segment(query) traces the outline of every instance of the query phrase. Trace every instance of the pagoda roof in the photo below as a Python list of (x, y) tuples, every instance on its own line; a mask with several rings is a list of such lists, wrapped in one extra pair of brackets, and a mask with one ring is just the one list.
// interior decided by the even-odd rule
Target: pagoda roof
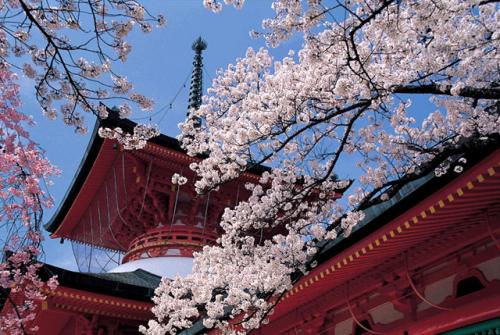
[(76, 272), (64, 269), (48, 264), (44, 264), (40, 270), (40, 277), (45, 280), (49, 279), (52, 276), (56, 275), (60, 286), (101, 294), (140, 301), (151, 302), (151, 299), (154, 295), (154, 291), (160, 283), (161, 277), (140, 269), (131, 272), (111, 273), (88, 273)]
[[(43, 281), (47, 281), (51, 277), (56, 276), (59, 284), (57, 288), (62, 287), (124, 299), (128, 299), (140, 302), (151, 303), (151, 300), (154, 295), (154, 291), (159, 285), (161, 281), (161, 277), (140, 269), (131, 272), (111, 273), (85, 273), (72, 271), (43, 263), (38, 272), (40, 277)], [(0, 299), (0, 311), (2, 311), (6, 299)]]
[[(154, 290), (159, 286), (161, 278), (144, 270), (120, 273), (84, 273), (71, 271), (54, 266), (42, 263), (38, 271), (40, 277), (44, 282), (55, 275), (59, 284), (54, 290), (47, 287), (40, 288), (47, 297), (40, 304), (33, 323), (40, 328), (39, 334), (68, 333), (61, 331), (68, 322), (75, 317), (86, 315), (101, 316), (115, 319), (120, 324), (134, 328), (152, 318), (151, 310), (153, 303)], [(24, 293), (20, 291), (13, 292), (9, 289), (5, 292), (10, 296), (9, 300), (16, 302), (22, 302)], [(7, 299), (1, 298), (0, 303), (0, 313), (9, 313), (12, 307), (12, 303), (7, 303)]]
[[(99, 128), (103, 127), (114, 128), (119, 127), (126, 132), (132, 132), (137, 123), (127, 119), (119, 118), (115, 110), (109, 109), (109, 116), (105, 119), (96, 121), (89, 143), (75, 175), (68, 190), (52, 218), (43, 226), (49, 233), (55, 233), (66, 219), (68, 214), (83, 186), (96, 164), (99, 153), (103, 150), (109, 149), (109, 142), (114, 140), (104, 139), (98, 135)], [(203, 155), (195, 158), (188, 156), (186, 150), (183, 149), (177, 139), (163, 134), (158, 135), (148, 141), (148, 145), (153, 145), (157, 148), (159, 147), (167, 149), (170, 152), (175, 152), (177, 158), (182, 158), (187, 161), (191, 161), (195, 159), (202, 159)], [(255, 165), (244, 174), (257, 176), (271, 169), (261, 165)], [(108, 142), (107, 146), (103, 145)], [(112, 148), (116, 148), (115, 144)]]

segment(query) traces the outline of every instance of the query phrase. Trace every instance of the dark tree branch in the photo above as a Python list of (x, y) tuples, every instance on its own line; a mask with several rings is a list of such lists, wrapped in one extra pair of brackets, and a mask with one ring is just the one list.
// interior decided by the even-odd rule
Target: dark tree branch
[[(428, 84), (426, 85), (399, 85), (392, 88), (392, 93), (420, 94), (453, 95), (451, 94), (452, 85)], [(465, 87), (458, 90), (457, 96), (478, 99), (500, 99), (500, 87), (483, 88), (469, 87)]]

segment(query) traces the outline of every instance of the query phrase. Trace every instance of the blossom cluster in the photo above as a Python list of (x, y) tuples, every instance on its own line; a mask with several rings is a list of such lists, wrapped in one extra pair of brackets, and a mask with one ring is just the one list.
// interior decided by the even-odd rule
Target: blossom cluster
[[(195, 320), (202, 320), (205, 327), (237, 332), (247, 332), (265, 322), (274, 305), (293, 283), (315, 266), (318, 254), (330, 239), (347, 237), (364, 218), (364, 208), (388, 200), (406, 183), (450, 165), (465, 148), (480, 147), (498, 140), (500, 125), (498, 110), (498, 89), (499, 12), (496, 4), (472, 0), (374, 1), (361, 0), (332, 2), (317, 0), (298, 1), (276, 0), (272, 4), (277, 16), (264, 22), (264, 36), (272, 47), (299, 31), (304, 35), (304, 46), (296, 53), (292, 52), (282, 60), (276, 62), (267, 49), (249, 50), (243, 58), (219, 72), (199, 109), (192, 112), (193, 117), (182, 124), (180, 140), (190, 155), (208, 155), (190, 167), (199, 175), (194, 185), (199, 192), (205, 192), (237, 178), (257, 164), (268, 164), (274, 168), (262, 175), (259, 183), (247, 186), (252, 196), (230, 209), (226, 209), (220, 223), (224, 231), (217, 246), (206, 247), (196, 255), (193, 273), (185, 278), (163, 281), (156, 293), (155, 319), (140, 330), (147, 334), (173, 334), (192, 325)], [(430, 94), (431, 110), (415, 110), (408, 96)], [(204, 1), (207, 7), (219, 12), (223, 3), (216, 1)]]
[(177, 173), (174, 173), (172, 176), (171, 181), (173, 185), (177, 185), (181, 186), (187, 183), (187, 178)]
[(119, 127), (112, 128), (102, 127), (99, 129), (98, 133), (102, 138), (115, 139), (122, 145), (125, 150), (140, 149), (144, 148), (146, 145), (148, 140), (159, 135), (160, 133), (157, 125), (140, 124), (134, 127), (134, 130), (132, 134), (124, 131)]
[(51, 119), (61, 118), (67, 125), (74, 127), (76, 132), (83, 133), (87, 131), (84, 121), (84, 113), (92, 113), (101, 118), (105, 117), (98, 108), (104, 99), (116, 104), (120, 103), (120, 115), (128, 118), (134, 105), (145, 111), (151, 110), (153, 106), (152, 100), (136, 92), (132, 92), (133, 86), (126, 78), (113, 70), (113, 63), (118, 61), (125, 62), (132, 50), (132, 45), (126, 41), (127, 36), (137, 27), (144, 33), (150, 33), (154, 24), (159, 27), (164, 26), (166, 22), (162, 15), (154, 16), (148, 12), (140, 2), (135, 0), (86, 1), (76, 0), (57, 0), (49, 3), (35, 0), (14, 0), (2, 2), (0, 9), (3, 18), (0, 44), (1, 68), (12, 64), (21, 69), (26, 77), (33, 80), (36, 88), (36, 98), (40, 104), (44, 115)]
[(52, 290), (57, 284), (56, 278), (51, 278), (46, 284), (37, 276), (40, 265), (36, 260), (40, 253), (40, 244), (42, 237), (40, 230), (43, 209), (52, 206), (52, 200), (44, 191), (44, 182), (49, 182), (48, 178), (59, 172), (43, 155), (36, 143), (31, 140), (26, 127), (34, 125), (31, 118), (20, 112), (19, 87), (16, 81), (16, 75), (4, 68), (0, 72), (0, 217), (1, 237), (0, 241), (3, 255), (0, 265), (0, 290), (5, 293), (10, 289), (0, 320), (0, 333), (23, 334), (34, 329), (30, 323), (33, 319), (38, 305), (45, 297), (41, 290), (47, 283)]

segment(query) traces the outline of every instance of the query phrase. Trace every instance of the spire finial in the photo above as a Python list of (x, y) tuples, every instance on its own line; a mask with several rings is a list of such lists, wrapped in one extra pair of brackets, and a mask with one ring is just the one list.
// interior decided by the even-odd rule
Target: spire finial
[(203, 85), (202, 81), (203, 77), (203, 62), (202, 51), (207, 48), (207, 43), (200, 37), (194, 41), (191, 48), (195, 51), (195, 55), (193, 63), (193, 70), (191, 80), (189, 99), (188, 106), (188, 112), (187, 114), (189, 118), (189, 111), (192, 109), (197, 109), (200, 107), (202, 99), (202, 93)]
[(207, 43), (200, 37), (194, 41), (192, 45), (192, 49), (198, 53), (200, 53), (207, 48)]

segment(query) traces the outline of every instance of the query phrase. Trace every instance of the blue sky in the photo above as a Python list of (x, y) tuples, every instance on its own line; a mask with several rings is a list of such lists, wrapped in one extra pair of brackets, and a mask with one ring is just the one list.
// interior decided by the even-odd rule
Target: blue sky
[[(221, 13), (215, 14), (205, 9), (202, 4), (202, 0), (181, 0), (159, 1), (142, 1), (151, 12), (164, 14), (167, 20), (166, 27), (155, 30), (149, 34), (134, 32), (129, 37), (129, 41), (133, 46), (133, 50), (125, 64), (116, 66), (116, 70), (133, 82), (136, 90), (154, 99), (156, 104), (152, 115), (163, 107), (163, 112), (156, 114), (151, 121), (159, 123), (163, 133), (174, 137), (179, 133), (177, 125), (185, 117), (188, 98), (189, 80), (170, 110), (168, 105), (181, 87), (191, 70), (193, 57), (191, 44), (198, 36), (202, 36), (208, 43), (208, 48), (204, 54), (204, 90), (208, 86), (217, 69), (235, 62), (236, 58), (243, 56), (249, 46), (259, 48), (265, 44), (261, 39), (251, 39), (248, 32), (253, 29), (259, 29), (261, 20), (272, 15), (271, 2), (266, 0), (249, 1), (241, 11), (226, 6)], [(51, 121), (44, 118), (34, 98), (34, 82), (21, 76), (20, 81), (24, 112), (33, 115), (38, 125), (31, 130), (33, 138), (44, 148), (50, 161), (62, 170), (61, 176), (54, 179), (55, 184), (49, 190), (55, 200), (55, 207), (45, 212), (45, 221), (49, 221), (69, 186), (88, 143), (90, 135), (77, 135), (59, 120)], [(70, 243), (60, 244), (58, 240), (51, 240), (47, 235), (44, 243), (45, 261), (64, 268), (76, 269)], [(298, 37), (285, 43), (273, 52), (279, 60), (291, 49), (299, 49), (301, 42)], [(90, 114), (87, 118), (88, 129), (92, 129), (95, 119)]]

